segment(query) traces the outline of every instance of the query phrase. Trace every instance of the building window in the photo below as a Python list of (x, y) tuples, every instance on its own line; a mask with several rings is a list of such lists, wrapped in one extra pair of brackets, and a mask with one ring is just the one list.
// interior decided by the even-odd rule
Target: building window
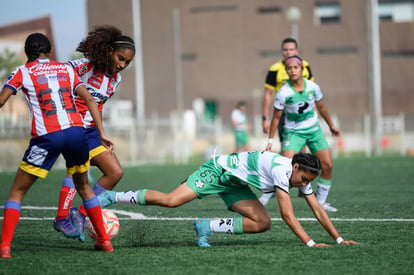
[(341, 8), (338, 2), (330, 2), (318, 3), (317, 1), (314, 11), (314, 20), (316, 25), (329, 24), (336, 23), (340, 23), (341, 19)]
[(317, 49), (317, 53), (320, 55), (339, 55), (352, 54), (356, 54), (358, 53), (358, 49), (355, 47), (343, 47), (341, 48), (319, 48)]
[(414, 21), (414, 0), (396, 0), (390, 1), (392, 0), (382, 1), (380, 0), (378, 4), (378, 13), (380, 21), (390, 21), (398, 23), (399, 22), (409, 22)]
[(189, 62), (196, 61), (198, 57), (197, 54), (193, 53), (183, 53), (182, 56), (182, 61), (187, 62)]
[(383, 51), (383, 55), (384, 57), (393, 58), (405, 58), (410, 57), (410, 58), (414, 57), (414, 51), (412, 50), (408, 50), (406, 51)]
[(269, 6), (265, 7), (261, 7), (257, 8), (257, 12), (261, 14), (270, 14), (279, 13), (281, 12), (281, 8), (276, 6)]
[(237, 5), (224, 5), (220, 6), (211, 6), (195, 7), (191, 9), (191, 12), (194, 13), (198, 13), (217, 12), (223, 12), (234, 11), (238, 9)]
[(282, 51), (280, 50), (261, 50), (259, 53), (260, 56), (264, 58), (277, 58), (275, 57), (279, 58), (282, 57)]

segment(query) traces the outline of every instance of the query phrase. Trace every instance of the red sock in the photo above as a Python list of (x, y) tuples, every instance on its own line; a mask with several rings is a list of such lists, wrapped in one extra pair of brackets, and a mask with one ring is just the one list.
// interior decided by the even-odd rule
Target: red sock
[(84, 205), (87, 213), (87, 215), (91, 221), (93, 226), (95, 230), (98, 235), (98, 241), (101, 242), (110, 240), (109, 236), (107, 235), (103, 220), (102, 213), (98, 198), (96, 196), (92, 198), (84, 201)]
[[(20, 215), (20, 203), (18, 209), (14, 208), (6, 208), (8, 202), (6, 202), (4, 212), (4, 218), (2, 224), (1, 237), (0, 235), (1, 244), (0, 246), (10, 246), (11, 242), (13, 238), (16, 227), (19, 221)], [(16, 202), (11, 202), (16, 204), (18, 203)]]
[(78, 210), (85, 216), (89, 216), (88, 215), (83, 203), (79, 206)]
[(69, 211), (73, 202), (74, 199), (77, 192), (73, 183), (73, 181), (71, 177), (65, 177), (62, 183), (62, 187), (60, 191), (60, 193), (58, 207), (56, 220), (60, 220), (69, 217)]

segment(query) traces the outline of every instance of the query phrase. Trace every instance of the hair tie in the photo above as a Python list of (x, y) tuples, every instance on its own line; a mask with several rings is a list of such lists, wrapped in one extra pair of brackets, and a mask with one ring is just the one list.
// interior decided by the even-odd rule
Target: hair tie
[(300, 167), (307, 169), (314, 172), (320, 173), (320, 170), (316, 168), (308, 166), (303, 164), (299, 164)]
[(295, 62), (299, 64), (302, 68), (303, 67), (303, 63), (301, 59), (297, 56), (290, 56), (292, 57), (288, 57), (285, 61), (285, 63), (286, 65), (291, 62)]
[(129, 41), (116, 41), (112, 43), (115, 44), (127, 44), (135, 47), (135, 44)]

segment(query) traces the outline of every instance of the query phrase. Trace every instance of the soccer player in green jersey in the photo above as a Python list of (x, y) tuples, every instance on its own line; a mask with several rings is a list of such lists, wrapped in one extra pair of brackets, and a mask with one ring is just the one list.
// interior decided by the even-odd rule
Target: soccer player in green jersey
[(241, 101), (237, 104), (236, 108), (232, 110), (231, 115), (231, 119), (234, 132), (235, 140), (235, 151), (236, 153), (249, 150), (249, 134), (250, 126), (246, 112), (246, 101)]
[(337, 231), (325, 211), (318, 202), (312, 190), (310, 182), (320, 174), (321, 163), (315, 155), (303, 153), (296, 154), (290, 159), (269, 151), (257, 151), (255, 152), (243, 152), (215, 157), (201, 165), (198, 170), (192, 173), (183, 183), (170, 193), (163, 193), (158, 191), (143, 189), (136, 191), (119, 192), (109, 191), (98, 196), (102, 208), (115, 203), (120, 203), (146, 205), (155, 205), (172, 208), (180, 206), (197, 198), (201, 199), (212, 194), (218, 194), (223, 200), (229, 210), (239, 213), (243, 217), (228, 218), (198, 219), (194, 221), (194, 228), (198, 236), (197, 244), (201, 247), (210, 247), (209, 238), (212, 232), (236, 234), (250, 233), (261, 233), (271, 228), (271, 219), (266, 209), (256, 196), (251, 187), (264, 191), (274, 190), (280, 209), (281, 216), (293, 232), (302, 242), (310, 247), (330, 246), (324, 243), (316, 243), (305, 231), (295, 216), (289, 194), (289, 188), (294, 187), (300, 188), (317, 220), (338, 244), (359, 244), (351, 240), (344, 240)]
[[(331, 187), (332, 177), (332, 163), (331, 152), (329, 146), (318, 122), (318, 117), (315, 111), (315, 105), (321, 117), (326, 121), (333, 136), (340, 136), (341, 132), (335, 127), (325, 106), (322, 100), (323, 95), (319, 86), (315, 82), (302, 78), (303, 64), (302, 59), (297, 56), (292, 56), (287, 58), (285, 62), (287, 72), (289, 76), (289, 81), (281, 87), (274, 102), (274, 112), (270, 127), (269, 135), (269, 139), (266, 150), (271, 151), (273, 140), (282, 112), (286, 113), (281, 154), (289, 158), (302, 149), (306, 145), (310, 149), (311, 153), (316, 155), (321, 161), (322, 167), (322, 171), (317, 181), (318, 188), (316, 194), (317, 199), (321, 205), (326, 211), (334, 212), (338, 210), (326, 202)], [(265, 204), (272, 195), (272, 193), (262, 195), (260, 200)]]

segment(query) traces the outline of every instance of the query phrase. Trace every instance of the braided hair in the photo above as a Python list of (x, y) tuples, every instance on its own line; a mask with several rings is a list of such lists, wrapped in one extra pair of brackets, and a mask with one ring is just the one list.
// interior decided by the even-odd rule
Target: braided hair
[(89, 60), (94, 66), (97, 70), (107, 71), (110, 66), (110, 58), (111, 52), (115, 51), (120, 48), (127, 48), (132, 49), (135, 53), (135, 45), (133, 39), (125, 35), (117, 28), (113, 26), (98, 26), (88, 33), (87, 37), (79, 43), (76, 51), (83, 53)]
[(293, 156), (292, 163), (293, 164), (297, 163), (299, 166), (299, 170), (309, 171), (313, 174), (315, 175), (319, 175), (321, 171), (321, 163), (319, 159), (315, 155), (307, 153), (298, 153)]
[(27, 63), (31, 62), (35, 60), (39, 57), (41, 53), (48, 53), (53, 49), (49, 40), (44, 34), (38, 33), (32, 33), (26, 38), (24, 50), (26, 55), (28, 59)]

